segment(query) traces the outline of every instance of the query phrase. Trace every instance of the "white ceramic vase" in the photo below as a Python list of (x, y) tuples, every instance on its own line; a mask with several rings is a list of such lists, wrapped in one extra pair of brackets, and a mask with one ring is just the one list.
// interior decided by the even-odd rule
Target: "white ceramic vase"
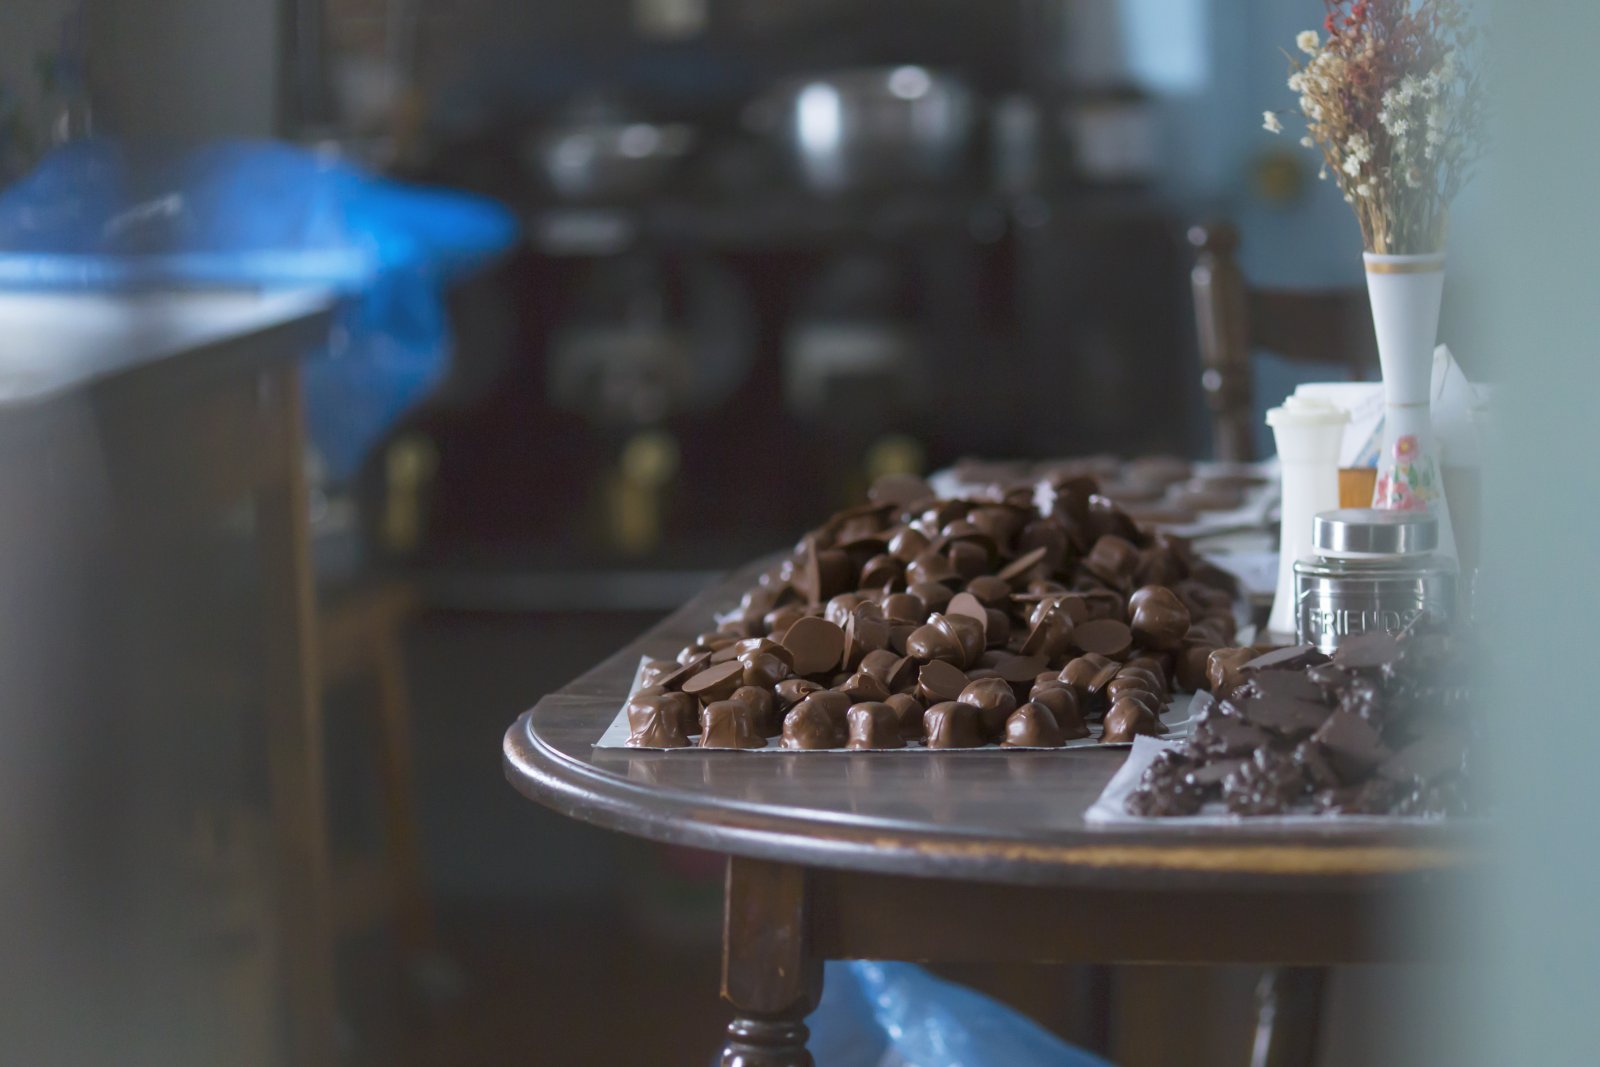
[(1363, 255), (1383, 379), (1385, 399), (1384, 433), (1372, 506), (1377, 509), (1426, 510), (1438, 515), (1441, 553), (1454, 558), (1456, 551), (1441, 474), (1442, 461), (1431, 418), (1431, 384), (1445, 269), (1445, 254), (1441, 252), (1423, 255)]

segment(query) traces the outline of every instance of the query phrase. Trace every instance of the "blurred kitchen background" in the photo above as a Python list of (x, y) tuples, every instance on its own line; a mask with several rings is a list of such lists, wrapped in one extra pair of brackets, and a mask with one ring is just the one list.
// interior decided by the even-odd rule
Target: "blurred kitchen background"
[[(642, 1032), (697, 1064), (717, 1045), (724, 1012), (714, 998), (720, 868), (715, 860), (602, 834), (524, 802), (500, 779), (499, 737), (518, 712), (598, 660), (728, 567), (784, 545), (885, 471), (935, 469), (965, 455), (1040, 457), (1088, 452), (1205, 454), (1208, 441), (1189, 291), (1188, 225), (1209, 218), (1236, 223), (1245, 274), (1284, 285), (1356, 284), (1360, 239), (1332, 185), (1318, 182), (1308, 154), (1259, 130), (1262, 108), (1287, 103), (1278, 49), (1321, 15), (1311, 0), (451, 0), (8, 0), (0, 20), (0, 181), (20, 179), (55, 143), (95, 135), (162, 142), (275, 137), (393, 178), (493, 197), (515, 218), (514, 245), (447, 286), (447, 371), (342, 469), (311, 439), (314, 551), (322, 590), (373, 584), (392, 593), (414, 774), (409, 784), (420, 860), (413, 925), (352, 921), (339, 953), (339, 1042), (347, 1063), (633, 1062)], [(217, 980), (182, 1006), (212, 1026), (180, 1054), (153, 1038), (150, 1062), (272, 1062), (281, 1023), (265, 936), (242, 918), (205, 946)], [(393, 834), (363, 718), (333, 712), (372, 699), (360, 686), (328, 687), (328, 819), (340, 849)], [(1243, 1059), (1251, 974), (1208, 985), (1150, 971), (1122, 979), (1193, 1019), (1184, 1062)], [(261, 839), (220, 777), (190, 809), (210, 881), (248, 902)], [(997, 970), (964, 974), (1082, 1040), (1070, 973), (1048, 979)], [(1260, 359), (1257, 395), (1263, 409), (1302, 379), (1336, 374)], [(250, 733), (213, 728), (202, 754), (248, 765)], [(1112, 1040), (1126, 1063), (1163, 1063), (1157, 1035), (1133, 1032)], [(204, 697), (207, 721), (251, 712), (236, 686)], [(396, 893), (380, 872), (352, 889), (342, 915)], [(1365, 1062), (1361, 1032), (1337, 1031), (1345, 1062)], [(187, 603), (191, 623), (214, 609)]]

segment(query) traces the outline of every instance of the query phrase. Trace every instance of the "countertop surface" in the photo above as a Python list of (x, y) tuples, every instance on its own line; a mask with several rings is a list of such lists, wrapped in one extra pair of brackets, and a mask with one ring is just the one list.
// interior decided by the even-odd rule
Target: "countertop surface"
[(36, 405), (179, 356), (219, 351), (243, 342), (272, 339), (305, 345), (313, 335), (297, 329), (292, 337), (283, 331), (311, 325), (320, 330), (336, 299), (327, 290), (307, 288), (267, 292), (219, 291), (162, 291), (127, 293), (82, 293), (0, 292), (0, 411)]

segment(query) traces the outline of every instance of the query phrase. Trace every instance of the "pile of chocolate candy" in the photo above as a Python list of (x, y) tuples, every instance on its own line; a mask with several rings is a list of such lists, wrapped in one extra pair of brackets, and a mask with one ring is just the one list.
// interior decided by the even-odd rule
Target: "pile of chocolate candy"
[(1346, 639), (1331, 658), (1306, 645), (1267, 652), (1252, 648), (1220, 650), (1211, 657), (1210, 683), (1218, 701), (1201, 714), (1191, 736), (1160, 753), (1126, 803), (1130, 813), (1145, 816), (1191, 816), (1210, 803), (1238, 816), (1298, 813), (1441, 815), (1470, 813), (1476, 806), (1468, 778), (1472, 733), (1469, 640), (1428, 629), (1425, 621), (1397, 637), (1378, 632)]
[(1166, 732), (1159, 718), (1175, 688), (1200, 688), (1211, 652), (1234, 643), (1235, 580), (1198, 557), (1184, 540), (1142, 529), (1099, 491), (1094, 477), (1065, 474), (1053, 483), (995, 492), (993, 499), (939, 499), (921, 479), (898, 476), (875, 484), (869, 504), (838, 513), (802, 539), (791, 557), (765, 574), (736, 607), (671, 660), (648, 661), (627, 707), (631, 746), (661, 748), (686, 747), (762, 748), (772, 739), (789, 749), (969, 748), (982, 746), (1051, 747), (1090, 736), (1089, 724), (1098, 721), (1106, 744)]

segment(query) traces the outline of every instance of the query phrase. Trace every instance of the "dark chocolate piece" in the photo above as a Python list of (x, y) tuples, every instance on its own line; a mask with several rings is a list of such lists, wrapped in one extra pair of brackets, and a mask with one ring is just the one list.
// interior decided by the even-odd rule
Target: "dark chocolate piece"
[(1163, 730), (1162, 724), (1144, 704), (1128, 697), (1114, 703), (1105, 718), (1100, 742), (1104, 744), (1131, 742), (1136, 735), (1158, 736)]
[(1127, 624), (1114, 619), (1095, 619), (1076, 626), (1071, 632), (1071, 644), (1084, 654), (1096, 654), (1115, 659), (1123, 657), (1130, 650), (1133, 635)]
[(1391, 755), (1377, 731), (1362, 717), (1342, 709), (1332, 713), (1314, 733), (1313, 738), (1322, 748), (1329, 763), (1345, 782), (1358, 781)]
[(1312, 645), (1295, 645), (1277, 649), (1259, 656), (1242, 665), (1245, 671), (1300, 671), (1328, 663), (1330, 658)]
[(1040, 690), (1033, 694), (1030, 703), (1040, 705), (1051, 712), (1065, 741), (1089, 737), (1089, 731), (1084, 721), (1078, 700), (1072, 689), (1059, 686)]
[(1166, 587), (1147, 585), (1136, 592), (1130, 600), (1132, 613), (1130, 621), (1133, 634), (1143, 647), (1162, 650), (1178, 648), (1189, 628), (1191, 620), (1189, 611), (1180, 599)]

